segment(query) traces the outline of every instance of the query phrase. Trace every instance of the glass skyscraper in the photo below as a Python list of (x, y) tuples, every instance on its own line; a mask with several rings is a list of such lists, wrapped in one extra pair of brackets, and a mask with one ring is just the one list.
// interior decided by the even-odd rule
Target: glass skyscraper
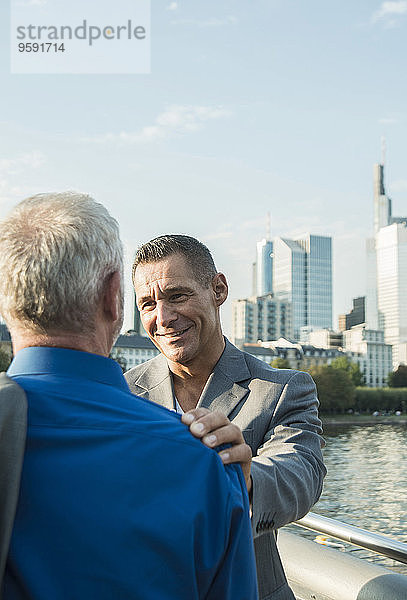
[(267, 239), (263, 239), (257, 243), (256, 264), (256, 296), (262, 296), (272, 292), (273, 288), (273, 242)]
[(293, 337), (299, 341), (303, 327), (309, 330), (328, 328), (332, 328), (332, 241), (330, 237), (306, 234), (294, 240), (279, 238), (274, 239), (273, 254), (273, 291), (276, 296), (289, 300), (292, 304)]

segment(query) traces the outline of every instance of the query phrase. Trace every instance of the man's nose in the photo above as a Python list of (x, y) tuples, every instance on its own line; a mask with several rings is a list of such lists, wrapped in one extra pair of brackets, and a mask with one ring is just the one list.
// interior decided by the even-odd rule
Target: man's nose
[(174, 309), (168, 302), (162, 301), (158, 301), (156, 308), (156, 323), (157, 327), (167, 328), (177, 317), (176, 311)]

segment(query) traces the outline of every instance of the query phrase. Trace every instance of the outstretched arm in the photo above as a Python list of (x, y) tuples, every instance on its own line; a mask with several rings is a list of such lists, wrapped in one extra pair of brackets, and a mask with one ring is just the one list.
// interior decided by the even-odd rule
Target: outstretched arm
[(274, 529), (299, 518), (308, 512), (312, 506), (318, 499), (322, 489), (322, 482), (326, 472), (322, 459), (321, 446), (323, 442), (321, 436), (321, 423), (318, 417), (318, 403), (315, 385), (311, 377), (306, 373), (295, 371), (281, 389), (278, 397), (270, 399), (270, 415), (255, 456), (244, 440), (241, 430), (219, 411), (212, 412), (203, 408), (198, 408), (188, 412), (182, 418), (183, 422), (189, 425), (192, 433), (210, 447), (229, 442), (231, 447), (220, 452), (224, 464), (237, 462), (241, 464), (252, 503), (254, 533), (260, 533), (267, 529)]
[(251, 472), (253, 483), (253, 526), (256, 534), (265, 529), (276, 529), (305, 515), (319, 498), (326, 470), (323, 462), (321, 448), (323, 444), (321, 423), (318, 417), (318, 403), (315, 384), (309, 374), (295, 371), (282, 389), (275, 406), (267, 431), (252, 463)]

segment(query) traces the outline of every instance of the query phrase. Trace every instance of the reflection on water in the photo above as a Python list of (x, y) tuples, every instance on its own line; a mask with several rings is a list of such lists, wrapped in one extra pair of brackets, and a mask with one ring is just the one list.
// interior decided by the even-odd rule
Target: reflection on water
[[(378, 533), (386, 534), (399, 541), (407, 542), (407, 425), (378, 425), (369, 426), (357, 425), (325, 428), (326, 447), (324, 451), (324, 458), (328, 473), (325, 480), (324, 490), (320, 500), (312, 510), (316, 513), (329, 517)], [(407, 573), (407, 565), (401, 565), (389, 559), (383, 561), (367, 551), (357, 550), (356, 555), (369, 556), (403, 573)]]

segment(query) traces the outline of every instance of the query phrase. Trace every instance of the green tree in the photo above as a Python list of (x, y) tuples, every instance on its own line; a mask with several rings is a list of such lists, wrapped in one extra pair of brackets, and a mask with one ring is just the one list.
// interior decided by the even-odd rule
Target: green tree
[(319, 397), (321, 413), (343, 413), (347, 410), (354, 407), (355, 395), (355, 387), (349, 373), (342, 369), (337, 369), (329, 365), (310, 367), (309, 372), (315, 381)]
[(271, 366), (275, 368), (282, 369), (290, 369), (291, 367), (289, 361), (285, 358), (277, 357), (271, 362)]
[(396, 371), (391, 372), (388, 376), (388, 383), (389, 387), (396, 388), (407, 387), (407, 365), (400, 364)]
[(346, 356), (340, 356), (332, 361), (331, 366), (336, 369), (340, 369), (346, 371), (350, 376), (354, 385), (357, 387), (365, 386), (365, 383), (363, 374), (360, 370), (359, 364), (353, 361)]
[(375, 411), (382, 411), (391, 412), (400, 411), (404, 413), (407, 412), (407, 387), (403, 388), (374, 388), (362, 387), (364, 388), (356, 388), (355, 409), (360, 412), (371, 413)]
[(0, 347), (0, 372), (2, 371), (6, 371), (8, 368), (10, 364), (12, 359), (10, 355), (2, 349)]

